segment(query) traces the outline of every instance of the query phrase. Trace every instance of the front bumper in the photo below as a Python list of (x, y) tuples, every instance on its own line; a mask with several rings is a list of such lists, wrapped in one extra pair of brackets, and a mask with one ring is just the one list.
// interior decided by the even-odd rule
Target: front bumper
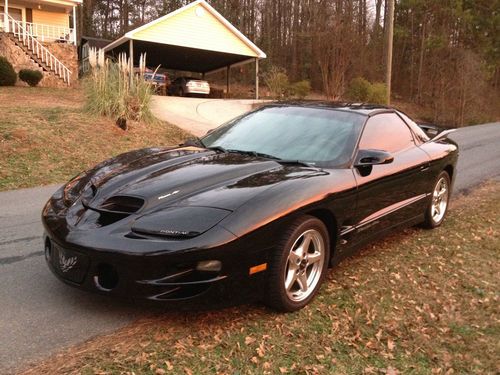
[[(265, 272), (249, 275), (249, 268), (267, 262), (268, 249), (264, 248), (258, 244), (254, 247), (251, 238), (237, 239), (211, 247), (210, 242), (204, 235), (192, 240), (165, 241), (116, 237), (112, 225), (108, 228), (82, 231), (69, 226), (64, 215), (56, 215), (48, 203), (41, 218), (45, 228), (45, 251), (47, 263), (52, 272), (62, 281), (71, 286), (88, 291), (133, 299), (143, 299), (155, 301), (210, 304), (226, 303), (227, 301), (244, 302), (261, 297), (254, 291), (260, 291), (265, 279)], [(220, 270), (199, 271), (196, 266), (201, 262), (211, 260), (220, 261)]]

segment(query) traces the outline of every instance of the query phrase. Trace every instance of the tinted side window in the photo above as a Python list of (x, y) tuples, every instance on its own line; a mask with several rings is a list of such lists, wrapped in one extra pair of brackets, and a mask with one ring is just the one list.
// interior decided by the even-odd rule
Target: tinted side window
[(409, 128), (396, 114), (387, 113), (376, 115), (368, 120), (368, 121), (363, 132), (359, 147), (361, 149), (376, 149), (391, 152), (396, 152), (405, 149), (414, 144), (413, 137)]

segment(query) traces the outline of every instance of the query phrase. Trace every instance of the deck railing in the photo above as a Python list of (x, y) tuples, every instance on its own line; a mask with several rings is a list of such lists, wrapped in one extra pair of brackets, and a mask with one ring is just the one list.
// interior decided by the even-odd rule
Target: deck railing
[(72, 72), (44, 46), (41, 43), (37, 38), (30, 33), (24, 25), (24, 23), (16, 20), (9, 15), (7, 15), (7, 24), (3, 26), (5, 31), (12, 33), (18, 40), (50, 70), (63, 79), (69, 86)]
[[(43, 42), (53, 42), (55, 41), (71, 43), (76, 45), (76, 36), (75, 29), (63, 26), (43, 24), (20, 21), (15, 21), (21, 23), (28, 34), (38, 39)], [(5, 20), (12, 19), (11, 15), (7, 16), (4, 12), (0, 16), (0, 28), (6, 31), (10, 31), (11, 22), (5, 23)]]

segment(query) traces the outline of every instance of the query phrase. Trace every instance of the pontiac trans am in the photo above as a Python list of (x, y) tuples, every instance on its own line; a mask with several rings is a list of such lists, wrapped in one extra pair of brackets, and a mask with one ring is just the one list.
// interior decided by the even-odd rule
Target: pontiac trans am
[(420, 224), (428, 228), (439, 227), (446, 215), (458, 154), (457, 145), (447, 138), (447, 132), (434, 131), (433, 138), (402, 112), (383, 106), (313, 102), (268, 104), (217, 128), (201, 138), (191, 140), (178, 147), (149, 148), (122, 154), (76, 176), (54, 194), (43, 209), (42, 218), (45, 230), (45, 257), (50, 268), (56, 276), (66, 283), (79, 288), (106, 294), (157, 301), (208, 304), (218, 300), (246, 300), (257, 297), (273, 308), (283, 311), (298, 310), (310, 302), (317, 293), (328, 269), (357, 249), (397, 228)]

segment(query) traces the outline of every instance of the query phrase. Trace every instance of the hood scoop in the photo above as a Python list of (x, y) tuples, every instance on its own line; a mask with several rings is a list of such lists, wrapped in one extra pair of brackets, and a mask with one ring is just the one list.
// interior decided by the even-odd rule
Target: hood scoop
[(97, 206), (91, 205), (86, 199), (82, 199), (82, 204), (85, 208), (90, 209), (94, 211), (108, 213), (112, 213), (128, 215), (138, 212), (145, 204), (145, 200), (141, 198), (134, 196), (121, 195), (117, 195), (109, 198)]
[(107, 226), (123, 219), (139, 211), (143, 207), (145, 203), (144, 199), (135, 196), (118, 195), (110, 197), (98, 206), (92, 206), (89, 202), (84, 199), (82, 201), (82, 205), (91, 212), (94, 212), (94, 215), (86, 215), (87, 220), (83, 220), (88, 223), (88, 219), (93, 218), (95, 223), (98, 227)]
[(118, 195), (110, 198), (105, 201), (97, 208), (91, 208), (97, 211), (102, 211), (115, 213), (130, 214), (138, 212), (143, 206), (145, 202), (144, 199), (138, 197), (132, 196)]

